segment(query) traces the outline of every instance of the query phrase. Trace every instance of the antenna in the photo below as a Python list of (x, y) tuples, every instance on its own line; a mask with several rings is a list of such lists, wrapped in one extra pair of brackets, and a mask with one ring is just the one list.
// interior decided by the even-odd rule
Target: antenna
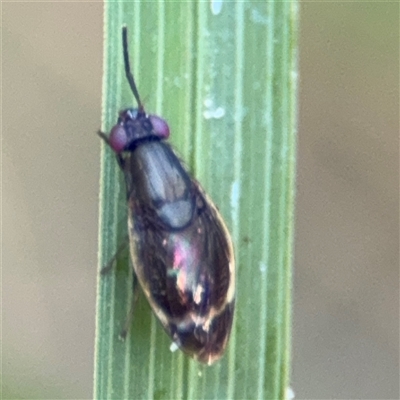
[(136, 100), (138, 104), (139, 111), (143, 111), (143, 105), (140, 99), (140, 98), (130, 67), (128, 48), (127, 27), (124, 25), (122, 28), (122, 38), (124, 62), (126, 77), (129, 83), (131, 89)]

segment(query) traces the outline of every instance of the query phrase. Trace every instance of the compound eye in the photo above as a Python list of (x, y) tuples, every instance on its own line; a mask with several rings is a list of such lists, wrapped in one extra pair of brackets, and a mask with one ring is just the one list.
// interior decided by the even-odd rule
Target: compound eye
[(149, 115), (149, 119), (157, 136), (161, 138), (162, 139), (166, 139), (168, 138), (170, 133), (168, 124), (165, 120), (155, 115)]
[(109, 143), (111, 148), (117, 153), (121, 153), (124, 149), (127, 144), (128, 140), (126, 133), (126, 131), (123, 126), (117, 124), (112, 128), (109, 139)]

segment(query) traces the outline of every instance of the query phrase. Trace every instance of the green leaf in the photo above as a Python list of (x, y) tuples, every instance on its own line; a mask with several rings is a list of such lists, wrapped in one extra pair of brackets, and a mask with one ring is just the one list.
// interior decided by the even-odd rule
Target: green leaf
[[(296, 2), (225, 2), (213, 0), (209, 2), (108, 2), (105, 6), (105, 27), (102, 131), (108, 132), (116, 122), (119, 110), (136, 105), (124, 76), (120, 27), (127, 23), (132, 67), (147, 112), (163, 116), (169, 122), (172, 143), (190, 170), (217, 204), (231, 232), (235, 247), (237, 270), (237, 292), (236, 315), (228, 349), (222, 360), (211, 367), (203, 366), (177, 351), (172, 353), (169, 348), (171, 341), (153, 315), (143, 295), (139, 296), (130, 332), (125, 343), (118, 339), (130, 307), (132, 295), (132, 274), (128, 254), (119, 258), (116, 268), (106, 276), (99, 276), (98, 289), (94, 397), (98, 399), (236, 399), (284, 399), (290, 371), (291, 273), (293, 253), (293, 216), (295, 183), (297, 59), (297, 29), (298, 7)], [(126, 198), (123, 178), (112, 152), (103, 145), (101, 155), (99, 259), (99, 270), (112, 257), (126, 232)]]

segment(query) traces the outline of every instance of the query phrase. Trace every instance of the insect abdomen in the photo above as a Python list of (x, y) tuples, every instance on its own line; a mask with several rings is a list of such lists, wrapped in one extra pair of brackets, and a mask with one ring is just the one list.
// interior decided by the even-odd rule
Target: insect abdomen
[(125, 173), (128, 185), (130, 215), (129, 220), (129, 231), (131, 238), (131, 251), (135, 272), (154, 311), (173, 340), (184, 351), (203, 362), (211, 363), (221, 356), (229, 334), (233, 316), (234, 298), (233, 251), (227, 231), (217, 210), (196, 182), (190, 178), (169, 146), (160, 142), (149, 142), (138, 147), (125, 161)]

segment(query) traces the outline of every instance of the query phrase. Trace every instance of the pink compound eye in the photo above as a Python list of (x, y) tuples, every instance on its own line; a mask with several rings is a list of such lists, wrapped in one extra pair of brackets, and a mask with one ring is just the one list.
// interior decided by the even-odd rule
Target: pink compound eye
[(117, 153), (119, 153), (123, 151), (128, 141), (125, 129), (120, 125), (116, 125), (112, 128), (109, 139), (109, 144), (112, 149)]
[(155, 115), (149, 115), (149, 120), (150, 120), (153, 127), (154, 131), (157, 135), (159, 137), (162, 139), (167, 139), (169, 136), (169, 127), (166, 121), (163, 119)]

